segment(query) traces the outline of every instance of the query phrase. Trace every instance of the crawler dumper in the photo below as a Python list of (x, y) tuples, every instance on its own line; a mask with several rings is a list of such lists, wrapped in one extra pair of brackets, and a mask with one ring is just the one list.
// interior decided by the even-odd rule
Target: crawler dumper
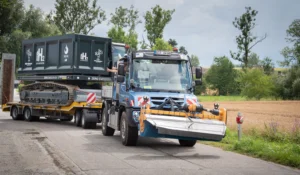
[(22, 53), (20, 67), (18, 70), (18, 79), (28, 83), (20, 89), (20, 102), (9, 102), (2, 105), (3, 111), (10, 111), (11, 115), (14, 120), (19, 120), (24, 119), (28, 121), (35, 121), (43, 117), (68, 121), (74, 120), (77, 126), (81, 126), (84, 128), (95, 128), (97, 123), (101, 122), (101, 111), (102, 107), (101, 90), (101, 82), (112, 82), (111, 75), (106, 70), (108, 63), (118, 59), (124, 55), (126, 51), (125, 44), (113, 43), (110, 38), (104, 38), (73, 34), (28, 40), (24, 40), (22, 44)]

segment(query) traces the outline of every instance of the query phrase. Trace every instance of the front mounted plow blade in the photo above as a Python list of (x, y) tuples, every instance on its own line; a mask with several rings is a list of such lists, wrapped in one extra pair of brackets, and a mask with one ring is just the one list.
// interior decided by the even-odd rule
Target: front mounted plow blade
[(188, 110), (174, 111), (169, 111), (157, 109), (150, 109), (150, 104), (145, 106), (141, 107), (139, 122), (141, 136), (160, 137), (195, 140), (221, 141), (224, 137), (226, 132), (227, 116), (227, 112), (225, 108), (210, 110), (205, 109), (198, 106), (190, 106)]
[(182, 137), (191, 138), (199, 140), (205, 140), (220, 141), (224, 137), (226, 129), (226, 126), (224, 122), (204, 119), (194, 118), (177, 117), (160, 115), (156, 115), (146, 114), (146, 121), (148, 122), (158, 130), (158, 134), (168, 135), (170, 136), (177, 137), (175, 136)]

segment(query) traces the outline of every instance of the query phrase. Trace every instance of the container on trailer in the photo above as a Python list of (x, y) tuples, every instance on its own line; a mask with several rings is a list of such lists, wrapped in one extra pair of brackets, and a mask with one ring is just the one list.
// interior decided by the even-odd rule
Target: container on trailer
[(26, 40), (22, 41), (22, 51), (20, 63), (20, 67), (18, 70), (18, 75), (84, 75), (105, 76), (109, 76), (109, 73), (105, 70), (111, 58), (111, 39), (107, 38), (91, 36), (75, 34), (69, 34), (65, 35)]

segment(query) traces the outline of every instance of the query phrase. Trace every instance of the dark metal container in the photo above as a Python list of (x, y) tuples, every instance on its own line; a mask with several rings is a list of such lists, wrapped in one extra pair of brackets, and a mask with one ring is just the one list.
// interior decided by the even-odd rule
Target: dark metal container
[(24, 40), (22, 44), (22, 52), (20, 66), (17, 74), (30, 76), (31, 75), (82, 75), (105, 76), (109, 76), (109, 74), (106, 70), (107, 65), (111, 57), (111, 39), (107, 38), (75, 34), (69, 34), (65, 35), (57, 36), (36, 39)]

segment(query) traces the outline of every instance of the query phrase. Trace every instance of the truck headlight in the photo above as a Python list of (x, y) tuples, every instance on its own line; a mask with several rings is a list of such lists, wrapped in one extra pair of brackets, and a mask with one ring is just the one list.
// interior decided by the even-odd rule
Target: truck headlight
[(139, 121), (140, 111), (133, 111), (132, 116), (135, 122), (138, 123)]

